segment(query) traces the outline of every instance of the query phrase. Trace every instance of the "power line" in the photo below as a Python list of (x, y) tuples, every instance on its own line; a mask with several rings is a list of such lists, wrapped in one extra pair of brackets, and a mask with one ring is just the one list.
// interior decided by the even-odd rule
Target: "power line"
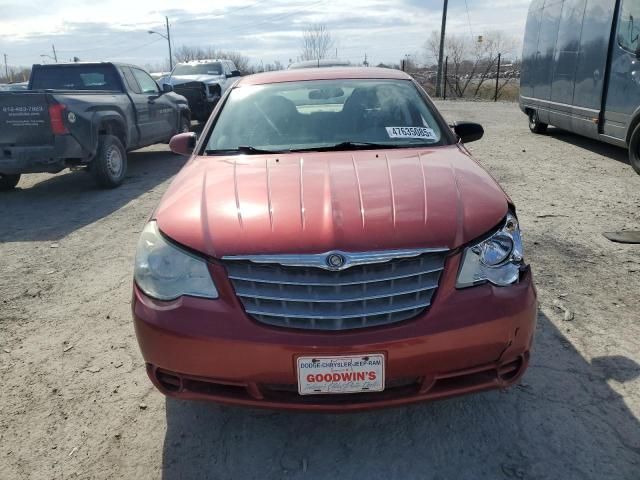
[(267, 2), (267, 0), (261, 0), (252, 4), (225, 11), (219, 14), (212, 14), (209, 17), (186, 20), (179, 20), (172, 22), (172, 26), (190, 23), (194, 23), (204, 21), (211, 19), (219, 18), (234, 14), (237, 12), (253, 8), (259, 5)]
[[(132, 48), (128, 48), (126, 49), (126, 53), (139, 50), (143, 48), (163, 40), (162, 38), (157, 38), (150, 42), (145, 43)], [(114, 55), (110, 53), (104, 54), (102, 55), (104, 56), (108, 56), (112, 58), (118, 58), (126, 55), (124, 51), (122, 55)]]
[(465, 0), (466, 13), (467, 17), (468, 25), (472, 40), (474, 40), (475, 37), (474, 36), (471, 24), (469, 10), (468, 4), (468, 0)]
[[(104, 46), (98, 46), (94, 47), (79, 49), (60, 49), (56, 51), (63, 53), (79, 53), (100, 50), (104, 48)], [(130, 40), (124, 40), (111, 45), (107, 48), (119, 47), (130, 43)]]
[[(236, 33), (241, 32), (247, 29), (258, 27), (275, 21), (285, 19), (293, 16), (307, 11), (311, 7), (315, 7), (327, 2), (329, 0), (321, 0), (307, 5), (303, 8), (283, 13), (276, 14), (264, 20), (260, 21), (236, 26), (230, 29), (225, 31), (226, 34), (231, 33)], [(200, 19), (196, 21), (205, 21)]]

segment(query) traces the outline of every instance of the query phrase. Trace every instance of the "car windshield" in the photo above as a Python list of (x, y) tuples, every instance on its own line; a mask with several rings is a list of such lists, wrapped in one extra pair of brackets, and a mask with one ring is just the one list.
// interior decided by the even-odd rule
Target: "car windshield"
[(221, 75), (223, 70), (222, 65), (218, 62), (214, 62), (212, 63), (182, 64), (177, 65), (173, 71), (172, 75)]
[(288, 82), (266, 85), (245, 86), (234, 89), (224, 105), (207, 143), (206, 152), (210, 154), (223, 153), (236, 150), (242, 153), (269, 151), (311, 150), (336, 148), (379, 147), (399, 148), (441, 144), (443, 140), (442, 132), (432, 110), (412, 82), (405, 80), (342, 80), (331, 80)]

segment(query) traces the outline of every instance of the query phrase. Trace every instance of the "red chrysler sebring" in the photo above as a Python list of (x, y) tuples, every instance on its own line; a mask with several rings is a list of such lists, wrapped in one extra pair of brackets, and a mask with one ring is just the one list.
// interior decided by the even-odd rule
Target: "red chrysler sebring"
[(514, 205), (492, 177), (473, 159), (462, 144), (482, 138), (482, 127), (468, 122), (449, 127), (421, 87), (402, 72), (387, 69), (329, 68), (268, 73), (242, 78), (222, 98), (198, 140), (192, 132), (172, 138), (172, 151), (192, 156), (167, 191), (141, 236), (136, 253), (132, 309), (137, 337), (152, 382), (164, 395), (252, 406), (302, 410), (349, 411), (403, 404), (509, 386), (518, 380), (527, 368), (536, 322), (536, 295), (531, 272), (524, 260), (520, 229)]

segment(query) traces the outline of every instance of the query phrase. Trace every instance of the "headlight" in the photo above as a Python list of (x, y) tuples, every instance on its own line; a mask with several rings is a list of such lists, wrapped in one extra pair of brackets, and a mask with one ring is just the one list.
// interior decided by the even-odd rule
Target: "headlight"
[(457, 288), (465, 288), (489, 282), (497, 286), (508, 286), (517, 282), (520, 275), (520, 270), (523, 265), (523, 249), (521, 235), (517, 219), (513, 214), (509, 213), (503, 226), (500, 230), (484, 241), (465, 250), (457, 281)]
[(152, 221), (145, 226), (138, 243), (135, 260), (134, 277), (139, 288), (147, 295), (156, 299), (165, 301), (174, 300), (185, 295), (215, 299), (218, 298), (218, 293), (208, 270), (206, 262), (172, 245), (163, 238), (157, 228), (156, 222)]

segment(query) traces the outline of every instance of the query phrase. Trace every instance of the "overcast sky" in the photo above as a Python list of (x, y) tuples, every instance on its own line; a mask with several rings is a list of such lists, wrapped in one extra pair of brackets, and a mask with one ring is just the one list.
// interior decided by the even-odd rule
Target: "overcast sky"
[[(366, 52), (370, 63), (397, 62), (407, 54), (422, 55), (425, 39), (431, 31), (439, 29), (443, 0), (228, 0), (224, 1), (114, 0), (0, 0), (0, 54), (7, 53), (9, 65), (29, 65), (40, 62), (42, 54), (52, 55), (51, 44), (55, 45), (60, 60), (70, 60), (74, 55), (83, 60), (115, 60), (144, 65), (161, 65), (168, 57), (166, 40), (146, 32), (152, 28), (163, 32), (164, 15), (169, 16), (174, 46), (195, 45), (237, 50), (248, 56), (253, 63), (280, 61), (285, 64), (299, 53), (301, 32), (311, 23), (325, 23), (335, 38), (339, 58), (361, 63)], [(448, 31), (461, 35), (476, 36), (498, 29), (521, 41), (529, 0), (449, 0)]]

